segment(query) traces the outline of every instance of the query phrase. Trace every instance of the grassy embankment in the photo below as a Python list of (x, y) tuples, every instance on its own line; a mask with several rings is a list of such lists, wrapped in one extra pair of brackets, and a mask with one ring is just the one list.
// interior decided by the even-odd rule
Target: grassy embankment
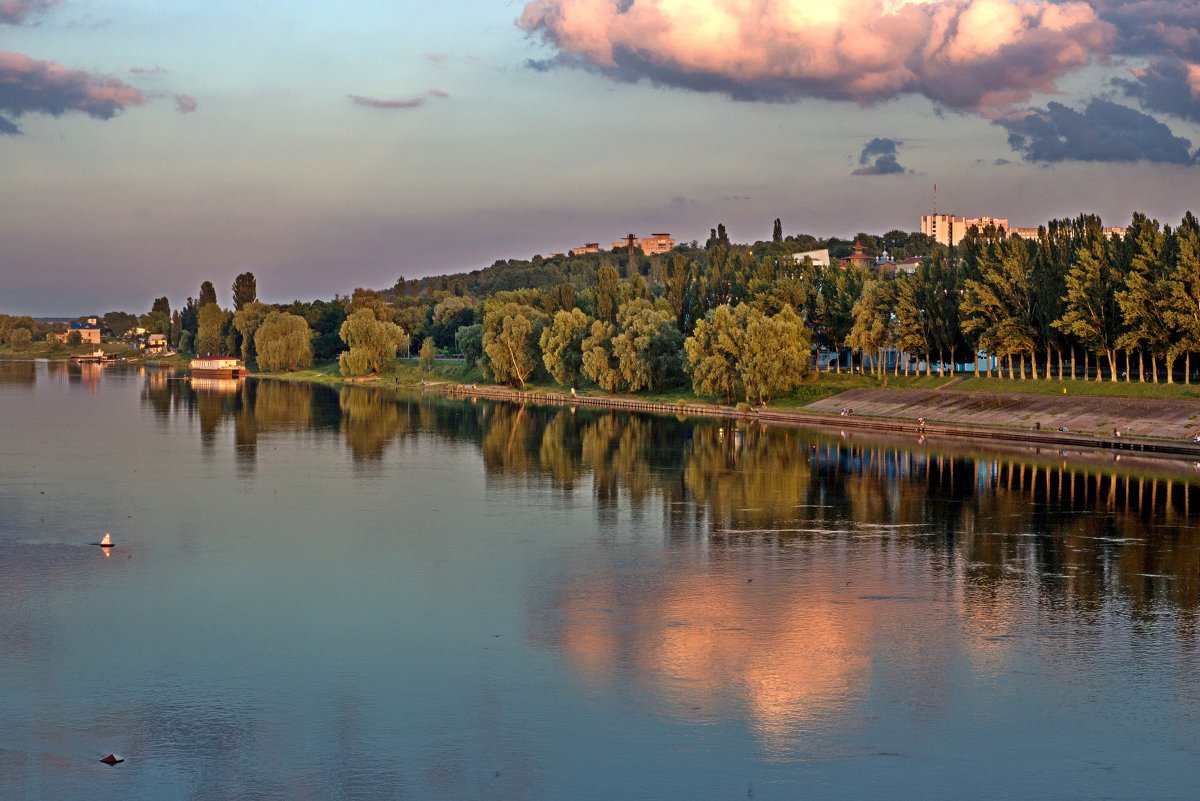
[[(23, 349), (17, 350), (6, 344), (0, 344), (0, 359), (11, 360), (25, 360), (46, 359), (54, 361), (65, 361), (75, 354), (90, 354), (98, 347), (93, 344), (69, 345), (43, 342), (33, 342)], [(104, 342), (99, 347), (110, 355), (128, 358), (140, 357), (140, 352), (135, 347), (122, 343)]]
[[(394, 387), (413, 387), (433, 383), (492, 386), (476, 366), (454, 361), (439, 361), (429, 370), (422, 368), (417, 359), (397, 359), (377, 377), (347, 378), (340, 375), (336, 362), (321, 364), (305, 371), (259, 374), (260, 377), (311, 382), (334, 386), (354, 384)], [(882, 379), (845, 372), (810, 376), (796, 392), (772, 398), (770, 406), (775, 409), (799, 409), (818, 400), (855, 388), (903, 388), (934, 389), (950, 381), (948, 377), (929, 376), (892, 376)], [(724, 405), (726, 399), (696, 395), (688, 385), (657, 392), (617, 393), (611, 396), (658, 403), (699, 402)], [(523, 391), (530, 393), (562, 393), (570, 391), (549, 380), (528, 383)], [(604, 397), (611, 395), (594, 386), (578, 388), (578, 395)]]
[(1200, 384), (1177, 384), (1153, 383), (1068, 380), (1063, 381), (1042, 379), (1010, 380), (1006, 378), (966, 376), (963, 380), (946, 389), (953, 391), (999, 393), (1008, 393), (1102, 397), (1169, 399), (1200, 399)]

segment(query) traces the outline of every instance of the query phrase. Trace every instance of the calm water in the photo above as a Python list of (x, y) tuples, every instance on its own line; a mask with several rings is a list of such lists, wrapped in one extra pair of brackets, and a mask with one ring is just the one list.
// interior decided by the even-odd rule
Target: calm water
[[(0, 799), (729, 799), (1196, 798), (1200, 784), (1199, 487), (1192, 464), (1113, 462), (1109, 455), (938, 450), (930, 443), (601, 413), (389, 396), (378, 392), (250, 382), (190, 386), (156, 372), (0, 362)], [(120, 545), (108, 556), (90, 544), (108, 529)], [(111, 769), (96, 760), (113, 750), (129, 760)]]

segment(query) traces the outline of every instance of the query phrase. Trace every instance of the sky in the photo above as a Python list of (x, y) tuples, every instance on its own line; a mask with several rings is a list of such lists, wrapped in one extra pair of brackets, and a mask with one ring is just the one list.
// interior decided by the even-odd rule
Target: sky
[(918, 229), (920, 214), (937, 211), (1009, 218), (1016, 227), (1091, 211), (1117, 226), (1139, 210), (1172, 224), (1200, 202), (1200, 1), (1180, 0), (462, 0), (450, 3), (117, 0), (0, 0), (0, 312), (54, 316), (148, 310), (154, 297), (167, 295), (176, 307), (210, 279), (227, 306), (234, 275), (249, 269), (257, 278), (260, 298), (274, 303), (346, 294), (358, 286), (388, 288), (400, 277), (457, 272), (635, 234), (668, 231), (680, 241), (702, 240), (721, 221), (736, 242), (767, 238), (777, 216), (788, 234), (836, 235)]

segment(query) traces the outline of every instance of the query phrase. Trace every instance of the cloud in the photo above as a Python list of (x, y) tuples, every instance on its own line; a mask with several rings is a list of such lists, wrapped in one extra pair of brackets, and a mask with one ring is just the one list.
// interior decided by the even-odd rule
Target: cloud
[(526, 62), (530, 67), (573, 66), (594, 70), (624, 81), (648, 80), (664, 85), (722, 93), (743, 100), (791, 101), (812, 97), (872, 103), (908, 94), (923, 95), (938, 104), (959, 110), (1004, 107), (1027, 100), (1032, 93), (1053, 91), (1057, 80), (1109, 54), (1118, 35), (1114, 25), (1099, 18), (1096, 8), (1084, 1), (1012, 0), (700, 0), (685, 3), (674, 0), (534, 0), (526, 3), (517, 25), (557, 50), (553, 60)]
[(440, 90), (433, 89), (418, 97), (406, 99), (378, 99), (354, 94), (346, 95), (354, 104), (370, 108), (385, 109), (410, 109), (422, 106), (431, 98), (445, 98), (450, 95)]
[(895, 174), (903, 174), (905, 169), (898, 161), (898, 149), (904, 142), (882, 137), (877, 137), (866, 143), (860, 154), (858, 162), (861, 166), (853, 171), (851, 175), (862, 176), (871, 176)]
[(1098, 162), (1123, 162), (1146, 161), (1187, 165), (1196, 164), (1196, 156), (1190, 153), (1191, 141), (1175, 136), (1167, 126), (1150, 116), (1134, 109), (1099, 98), (1093, 98), (1082, 113), (1056, 102), (1050, 102), (1045, 109), (1031, 109), (999, 119), (995, 122), (1009, 131), (1009, 144), (1028, 161), (1041, 162), (1079, 161)]
[(126, 107), (140, 105), (146, 100), (141, 90), (117, 79), (93, 75), (79, 70), (72, 70), (54, 62), (36, 60), (15, 52), (0, 52), (0, 133), (14, 134), (20, 131), (11, 119), (29, 113), (39, 113), (58, 116), (68, 112), (80, 112), (99, 119), (110, 119)]
[(19, 24), (31, 15), (43, 12), (60, 3), (62, 0), (0, 0), (0, 24)]
[(194, 112), (198, 109), (198, 104), (196, 98), (192, 96), (183, 94), (173, 96), (176, 103), (176, 112), (182, 114), (189, 114)]
[(158, 66), (152, 67), (131, 67), (128, 71), (132, 74), (142, 76), (156, 76), (168, 74), (169, 70)]
[(1123, 91), (1126, 96), (1136, 98), (1144, 109), (1169, 113), (1194, 122), (1200, 122), (1200, 64), (1192, 64), (1176, 59), (1157, 59), (1147, 68), (1131, 69), (1132, 79), (1115, 79), (1111, 82)]

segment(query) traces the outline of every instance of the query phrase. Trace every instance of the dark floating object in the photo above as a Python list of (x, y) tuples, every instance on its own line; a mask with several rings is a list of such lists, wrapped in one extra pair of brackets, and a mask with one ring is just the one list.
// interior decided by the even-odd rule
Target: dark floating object
[(103, 548), (107, 548), (114, 547), (114, 543), (109, 532), (105, 532), (104, 537), (96, 544)]
[(125, 761), (124, 758), (113, 753), (110, 754), (100, 759), (99, 761), (111, 766)]

